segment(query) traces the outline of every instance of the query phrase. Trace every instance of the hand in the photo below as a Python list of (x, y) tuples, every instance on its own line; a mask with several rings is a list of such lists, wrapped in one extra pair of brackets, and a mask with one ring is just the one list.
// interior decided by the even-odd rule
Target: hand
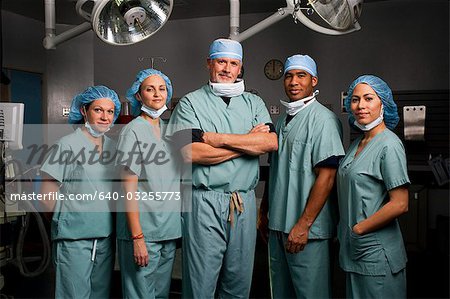
[(298, 221), (291, 230), (289, 234), (288, 239), (285, 245), (287, 252), (292, 253), (297, 253), (303, 250), (305, 247), (308, 241), (309, 228), (307, 224), (301, 221)]
[(221, 138), (219, 133), (211, 132), (204, 132), (202, 136), (203, 142), (211, 146), (218, 148), (222, 147), (223, 145), (221, 141)]
[(257, 227), (260, 235), (264, 243), (267, 244), (268, 242), (268, 219), (267, 212), (260, 208), (259, 210), (258, 217)]
[(362, 235), (363, 233), (361, 229), (360, 228), (359, 223), (358, 223), (354, 225), (352, 229), (353, 233), (357, 235)]
[(140, 266), (143, 267), (147, 266), (149, 261), (148, 251), (147, 250), (144, 237), (140, 239), (137, 239), (133, 240), (134, 258), (135, 263)]
[(261, 123), (252, 128), (249, 133), (269, 133), (270, 129), (270, 127), (269, 126), (264, 124), (265, 123)]

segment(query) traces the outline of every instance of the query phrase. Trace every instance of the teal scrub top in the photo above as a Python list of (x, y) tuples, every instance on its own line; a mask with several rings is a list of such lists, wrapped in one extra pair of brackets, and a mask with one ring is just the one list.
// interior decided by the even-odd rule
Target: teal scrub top
[(345, 271), (354, 272), (365, 275), (384, 275), (386, 258), (392, 273), (396, 273), (405, 268), (407, 259), (400, 228), (397, 220), (374, 232), (359, 236), (352, 232), (353, 226), (377, 212), (389, 199), (388, 191), (410, 183), (407, 172), (407, 166), (405, 152), (403, 145), (399, 138), (388, 129), (376, 135), (355, 158), (357, 147), (363, 137), (358, 138), (350, 147), (346, 156), (341, 162), (337, 176), (338, 197), (340, 216), (340, 222), (338, 228), (338, 235), (340, 243), (340, 264)]
[[(256, 125), (262, 123), (272, 123), (270, 116), (263, 101), (259, 96), (246, 92), (239, 96), (231, 98), (228, 106), (221, 98), (213, 94), (209, 85), (205, 85), (199, 89), (188, 94), (180, 100), (171, 117), (167, 134), (169, 137), (181, 129), (200, 129), (206, 132), (211, 132), (237, 134), (246, 134)], [(254, 156), (246, 155), (215, 165), (208, 165), (192, 164), (192, 185), (197, 188), (212, 190), (220, 192), (249, 191), (255, 188), (259, 179), (259, 156)]]
[[(140, 222), (145, 239), (152, 242), (175, 239), (181, 237), (181, 213), (180, 174), (177, 167), (181, 164), (173, 154), (167, 142), (154, 136), (152, 125), (142, 117), (138, 117), (125, 126), (119, 135), (116, 165), (126, 166), (139, 177), (138, 188), (139, 199)], [(131, 234), (129, 230), (125, 213), (121, 212), (117, 214), (117, 239), (130, 240)], [(151, 196), (156, 199), (156, 192), (167, 192), (165, 200), (150, 200)], [(122, 192), (124, 196), (119, 203), (118, 211), (125, 211), (124, 203), (127, 199), (127, 195)], [(161, 137), (166, 129), (166, 122), (160, 119)], [(158, 155), (160, 159), (155, 159)]]
[[(113, 229), (112, 215), (110, 211), (110, 200), (99, 200), (100, 192), (104, 194), (113, 192), (113, 183), (115, 177), (114, 164), (115, 142), (106, 136), (103, 137), (103, 159), (95, 149), (95, 145), (88, 138), (79, 127), (76, 131), (60, 139), (55, 145), (55, 152), (50, 152), (40, 169), (62, 184), (58, 192), (64, 195), (64, 200), (57, 200), (52, 218), (51, 235), (52, 240), (63, 239), (68, 239), (72, 240), (81, 239), (107, 237), (112, 233)], [(87, 198), (96, 195), (95, 200), (71, 200), (71, 198)]]
[[(302, 214), (308, 200), (311, 189), (315, 182), (316, 176), (314, 172), (314, 166), (332, 156), (344, 156), (344, 151), (341, 140), (342, 132), (341, 125), (335, 114), (318, 102), (314, 101), (295, 115), (291, 121), (286, 125), (286, 114), (280, 117), (276, 126), (278, 137), (278, 151), (272, 154), (271, 160), (269, 182), (269, 229), (289, 233)], [(312, 226), (309, 233), (309, 239), (324, 239), (332, 237), (335, 227), (335, 209), (328, 199)]]

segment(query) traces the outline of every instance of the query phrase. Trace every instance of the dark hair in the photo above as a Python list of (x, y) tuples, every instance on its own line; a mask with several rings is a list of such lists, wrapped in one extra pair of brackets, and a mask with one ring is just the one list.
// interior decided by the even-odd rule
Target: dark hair
[(94, 101), (92, 101), (82, 106), (86, 107), (85, 108), (87, 111), (89, 109), (91, 105)]

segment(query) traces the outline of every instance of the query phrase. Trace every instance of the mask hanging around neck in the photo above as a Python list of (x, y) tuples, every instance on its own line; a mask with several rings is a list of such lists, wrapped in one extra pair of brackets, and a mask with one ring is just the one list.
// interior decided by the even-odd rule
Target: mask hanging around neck
[(361, 124), (360, 124), (355, 120), (353, 124), (358, 128), (362, 130), (363, 131), (369, 131), (377, 126), (383, 121), (384, 117), (383, 118), (384, 111), (383, 104), (381, 107), (381, 111), (380, 116), (370, 123), (365, 125)]
[(245, 80), (239, 79), (234, 83), (214, 83), (210, 81), (209, 80), (209, 84), (214, 95), (221, 97), (235, 97), (240, 95), (244, 92), (245, 88), (244, 81)]
[(168, 109), (166, 105), (157, 110), (154, 109), (142, 104), (141, 111), (142, 111), (147, 115), (153, 119), (159, 118), (164, 112)]
[(319, 90), (316, 90), (312, 95), (296, 101), (292, 102), (287, 102), (280, 100), (281, 104), (286, 107), (286, 113), (289, 115), (294, 116), (308, 105), (314, 101), (316, 96), (319, 94)]
[(110, 130), (110, 126), (105, 132), (100, 132), (96, 130), (90, 125), (88, 121), (85, 122), (85, 127), (90, 135), (94, 137), (94, 138), (98, 138), (102, 136), (107, 132)]

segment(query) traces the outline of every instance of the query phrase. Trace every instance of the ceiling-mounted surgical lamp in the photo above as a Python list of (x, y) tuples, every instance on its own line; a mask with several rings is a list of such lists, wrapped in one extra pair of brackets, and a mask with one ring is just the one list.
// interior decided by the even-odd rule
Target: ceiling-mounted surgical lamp
[[(78, 0), (76, 4), (76, 10), (78, 14), (88, 21), (55, 36), (55, 0), (45, 0), (46, 20), (46, 36), (43, 42), (45, 49), (52, 49), (58, 44), (74, 37), (91, 29), (95, 30), (94, 31), (101, 40), (112, 45), (130, 45), (141, 41), (149, 37), (158, 31), (168, 20), (173, 7), (173, 0)], [(90, 5), (90, 11), (85, 10)]]
[[(239, 34), (239, 0), (230, 0), (230, 38), (238, 41), (242, 41), (270, 26), (289, 15), (293, 16), (295, 22), (299, 21), (304, 25), (313, 30), (324, 34), (333, 35), (340, 35), (349, 33), (360, 29), (361, 28), (357, 20), (361, 13), (361, 7), (363, 0), (306, 0), (306, 7), (301, 7), (301, 0), (286, 0), (286, 7), (280, 9), (272, 15), (244, 31)], [(315, 12), (332, 28), (327, 28), (313, 22), (308, 16)], [(302, 12), (306, 9), (307, 15)]]
[[(360, 17), (362, 4), (363, 0), (309, 0), (307, 5), (313, 7), (301, 8), (299, 0), (294, 0), (294, 21), (298, 20), (307, 27), (318, 32), (331, 35), (340, 35), (349, 33), (361, 29), (361, 28), (357, 20)], [(307, 10), (307, 14), (310, 15), (316, 12), (332, 29), (321, 26), (310, 20), (303, 12), (303, 10)]]

